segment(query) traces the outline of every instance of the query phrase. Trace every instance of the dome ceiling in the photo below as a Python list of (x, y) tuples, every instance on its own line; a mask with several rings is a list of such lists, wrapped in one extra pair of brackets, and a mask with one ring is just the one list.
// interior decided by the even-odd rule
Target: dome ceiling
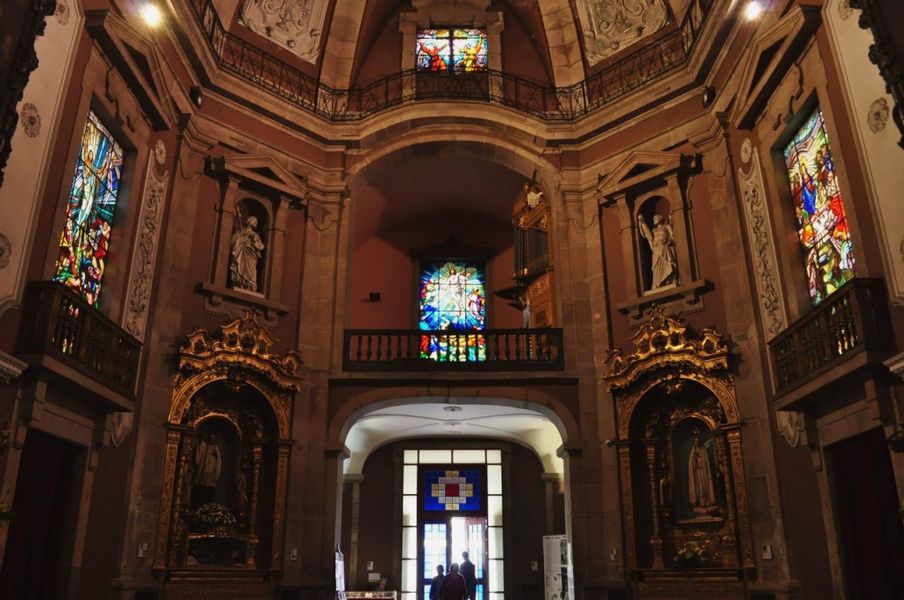
[(676, 27), (687, 11), (690, 0), (488, 0), (474, 0), (470, 3), (428, 0), (213, 0), (223, 21), (231, 24), (231, 30), (248, 39), (250, 34), (263, 37), (280, 48), (279, 57), (295, 62), (304, 71), (314, 73), (319, 70), (322, 82), (339, 89), (352, 87), (353, 75), (368, 61), (380, 61), (386, 75), (399, 71), (398, 56), (405, 49), (397, 49), (389, 57), (386, 49), (398, 44), (395, 37), (380, 45), (379, 40), (399, 33), (398, 15), (415, 9), (422, 11), (438, 6), (473, 4), (503, 15), (503, 51), (515, 47), (534, 49), (532, 53), (513, 51), (503, 54), (503, 70), (519, 69), (514, 63), (527, 60), (542, 62), (529, 72), (549, 73), (550, 83), (560, 86), (576, 83), (634, 46), (655, 41), (659, 33)]

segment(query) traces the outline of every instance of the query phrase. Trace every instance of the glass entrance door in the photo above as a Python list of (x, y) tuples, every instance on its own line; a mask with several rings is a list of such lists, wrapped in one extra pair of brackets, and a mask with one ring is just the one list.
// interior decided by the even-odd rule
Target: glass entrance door
[(438, 565), (442, 565), (446, 574), (450, 564), (454, 562), (460, 565), (462, 561), (462, 553), (468, 551), (470, 560), (475, 564), (476, 583), (475, 600), (485, 600), (487, 555), (487, 521), (485, 517), (450, 517), (428, 520), (423, 524), (421, 562), (423, 599), (428, 600), (430, 587)]

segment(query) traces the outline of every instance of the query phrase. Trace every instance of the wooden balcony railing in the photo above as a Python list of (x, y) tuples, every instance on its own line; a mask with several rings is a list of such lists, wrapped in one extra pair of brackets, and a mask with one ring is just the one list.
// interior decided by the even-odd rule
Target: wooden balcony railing
[(562, 329), (495, 329), (480, 331), (416, 330), (345, 330), (343, 350), (343, 369), (347, 371), (434, 371), (441, 370), (464, 371), (543, 371), (564, 370), (564, 355), (562, 347)]
[(776, 379), (776, 394), (780, 395), (795, 389), (863, 353), (875, 352), (886, 356), (895, 349), (884, 283), (879, 279), (854, 278), (769, 343), (770, 354)]
[(47, 355), (127, 398), (133, 398), (141, 343), (68, 288), (57, 282), (35, 281), (28, 284), (23, 305), (24, 311), (17, 353), (27, 359)]

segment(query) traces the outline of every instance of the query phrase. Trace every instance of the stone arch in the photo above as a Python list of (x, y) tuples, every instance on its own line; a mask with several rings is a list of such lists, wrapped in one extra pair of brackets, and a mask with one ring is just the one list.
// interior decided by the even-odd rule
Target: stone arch
[(456, 390), (452, 388), (433, 388), (429, 386), (401, 387), (387, 387), (365, 391), (348, 399), (330, 416), (330, 423), (327, 433), (327, 446), (338, 449), (343, 448), (348, 433), (354, 423), (368, 413), (381, 408), (419, 403), (428, 398), (438, 400), (452, 397), (465, 400), (472, 399), (474, 404), (481, 398), (492, 398), (495, 403), (532, 409), (549, 419), (559, 432), (566, 450), (579, 448), (581, 444), (580, 428), (575, 417), (562, 401), (554, 396), (545, 392), (515, 387), (506, 387), (490, 388), (492, 396), (481, 392), (484, 388), (473, 388)]

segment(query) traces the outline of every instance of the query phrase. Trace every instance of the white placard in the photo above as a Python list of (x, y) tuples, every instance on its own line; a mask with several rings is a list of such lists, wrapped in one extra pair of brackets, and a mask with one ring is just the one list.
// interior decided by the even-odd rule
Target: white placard
[(553, 535), (551, 536), (543, 536), (545, 595), (546, 600), (574, 600), (574, 582), (571, 551), (571, 546), (565, 535)]
[(340, 550), (337, 549), (335, 556), (335, 572), (337, 600), (346, 600), (344, 570), (344, 557)]

